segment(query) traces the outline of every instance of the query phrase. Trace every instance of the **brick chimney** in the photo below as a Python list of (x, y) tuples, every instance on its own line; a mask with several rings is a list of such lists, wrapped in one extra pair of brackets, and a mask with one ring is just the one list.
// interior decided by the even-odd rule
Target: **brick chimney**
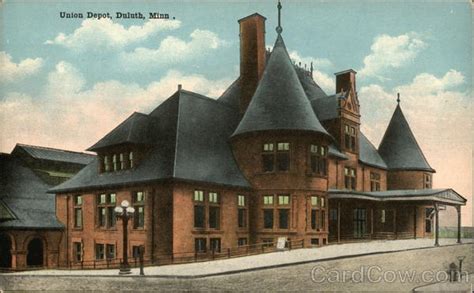
[(351, 69), (347, 69), (349, 70), (342, 71), (337, 73), (335, 73), (336, 77), (336, 93), (340, 93), (342, 90), (345, 92), (352, 90), (354, 95), (356, 92), (356, 81), (355, 76), (357, 72)]
[(241, 88), (240, 109), (240, 114), (244, 114), (257, 87), (258, 83), (262, 76), (265, 68), (265, 59), (266, 55), (265, 40), (265, 22), (266, 18), (259, 14), (255, 13), (239, 20), (240, 30), (240, 84)]

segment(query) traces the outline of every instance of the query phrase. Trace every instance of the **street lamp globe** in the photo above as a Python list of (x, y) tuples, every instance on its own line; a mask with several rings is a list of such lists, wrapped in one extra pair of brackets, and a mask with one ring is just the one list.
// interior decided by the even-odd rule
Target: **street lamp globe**
[(125, 208), (129, 207), (130, 204), (129, 203), (127, 200), (123, 200), (121, 203), (121, 207)]
[(135, 211), (136, 210), (132, 207), (127, 207), (126, 210), (128, 214), (133, 214)]
[(117, 214), (119, 214), (123, 213), (123, 208), (119, 206), (117, 206), (114, 208), (114, 212)]

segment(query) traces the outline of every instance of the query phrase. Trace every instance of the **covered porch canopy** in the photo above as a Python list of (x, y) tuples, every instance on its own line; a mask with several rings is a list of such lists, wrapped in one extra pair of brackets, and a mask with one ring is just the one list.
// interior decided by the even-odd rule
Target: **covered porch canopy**
[[(457, 211), (458, 221), (457, 242), (461, 243), (461, 206), (466, 204), (466, 199), (452, 189), (425, 189), (403, 190), (396, 190), (378, 191), (366, 192), (347, 190), (329, 189), (328, 193), (328, 197), (330, 201), (331, 208), (336, 208), (331, 205), (331, 200), (337, 201), (337, 229), (337, 240), (340, 241), (341, 233), (341, 200), (345, 200), (360, 201), (376, 203), (396, 204), (433, 205), (435, 213), (435, 246), (439, 246), (439, 213), (440, 205), (447, 205), (455, 207)], [(415, 211), (414, 230), (414, 236), (416, 239), (416, 213)], [(373, 233), (373, 214), (371, 215), (371, 223)], [(394, 219), (395, 228), (396, 223)]]

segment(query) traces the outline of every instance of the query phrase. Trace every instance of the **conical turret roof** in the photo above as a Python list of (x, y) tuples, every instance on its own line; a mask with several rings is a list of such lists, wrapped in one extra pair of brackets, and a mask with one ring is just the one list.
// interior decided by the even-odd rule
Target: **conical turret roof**
[(251, 132), (271, 130), (301, 130), (321, 133), (330, 136), (320, 123), (315, 114), (300, 82), (294, 67), (287, 52), (283, 39), (279, 34), (261, 80), (244, 115), (233, 136)]
[(398, 104), (379, 147), (379, 153), (386, 163), (389, 170), (418, 170), (422, 171), (435, 172), (431, 167), (427, 161), (411, 130), (409, 125), (399, 105)]

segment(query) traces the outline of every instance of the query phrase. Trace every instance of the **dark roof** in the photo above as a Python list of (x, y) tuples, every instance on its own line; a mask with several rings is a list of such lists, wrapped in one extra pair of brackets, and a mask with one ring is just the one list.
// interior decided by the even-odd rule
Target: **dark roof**
[(38, 159), (54, 161), (72, 163), (78, 164), (85, 165), (91, 162), (95, 156), (91, 154), (83, 153), (51, 148), (45, 147), (35, 146), (23, 144), (17, 144), (12, 152), (13, 155), (20, 149), (24, 151), (32, 157)]
[(146, 114), (135, 112), (104, 137), (95, 144), (88, 149), (90, 151), (96, 151), (110, 146), (124, 144), (150, 144), (151, 142), (150, 137), (148, 132), (149, 130), (150, 118)]
[(313, 111), (309, 101), (298, 78), (293, 64), (292, 64), (281, 35), (278, 36), (262, 77), (247, 109), (233, 136), (256, 131), (275, 130), (300, 130), (317, 132), (330, 136), (322, 126)]
[(379, 168), (386, 169), (387, 169), (387, 166), (375, 147), (362, 132), (360, 132), (359, 139), (359, 161), (367, 165)]
[(152, 148), (138, 166), (132, 170), (127, 170), (98, 174), (97, 159), (87, 166), (72, 178), (64, 183), (50, 190), (57, 193), (90, 188), (118, 186), (133, 183), (141, 183), (164, 179), (178, 179), (213, 183), (239, 187), (250, 188), (249, 184), (241, 173), (234, 159), (228, 139), (239, 122), (239, 113), (224, 103), (184, 90), (180, 90), (164, 102), (148, 115), (150, 119), (151, 138), (153, 142)]
[(60, 229), (64, 227), (57, 219), (55, 213), (55, 196), (46, 192), (51, 187), (45, 183), (31, 170), (23, 165), (20, 159), (13, 156), (8, 156), (2, 155), (0, 158), (0, 209), (3, 209), (2, 215), (5, 211), (9, 214), (6, 215), (10, 220), (4, 218), (0, 223), (0, 229), (10, 228)]
[(323, 98), (327, 97), (327, 95), (321, 88), (313, 79), (310, 74), (312, 74), (310, 72), (305, 70), (302, 68), (296, 67), (296, 72), (304, 90), (307, 96), (310, 100), (314, 99)]
[(311, 100), (311, 105), (319, 120), (322, 121), (334, 119), (339, 117), (340, 103), (339, 105), (340, 99), (347, 98), (340, 93), (329, 96), (316, 98)]
[(418, 170), (422, 171), (435, 172), (430, 166), (422, 152), (408, 123), (401, 110), (400, 105), (397, 106), (379, 147), (379, 153), (387, 165), (389, 170)]
[(421, 189), (399, 190), (373, 191), (368, 192), (348, 190), (330, 189), (328, 190), (329, 198), (338, 198), (361, 199), (384, 201), (403, 200), (429, 200), (447, 203), (461, 204), (462, 205), (468, 201), (454, 190), (449, 188), (444, 189)]
[(218, 99), (218, 101), (225, 103), (237, 109), (239, 109), (240, 98), (241, 92), (240, 82), (240, 78), (237, 78), (224, 92)]
[(349, 157), (339, 150), (339, 148), (333, 143), (331, 143), (328, 147), (328, 154), (332, 156), (336, 157), (340, 159), (347, 160), (348, 158)]

